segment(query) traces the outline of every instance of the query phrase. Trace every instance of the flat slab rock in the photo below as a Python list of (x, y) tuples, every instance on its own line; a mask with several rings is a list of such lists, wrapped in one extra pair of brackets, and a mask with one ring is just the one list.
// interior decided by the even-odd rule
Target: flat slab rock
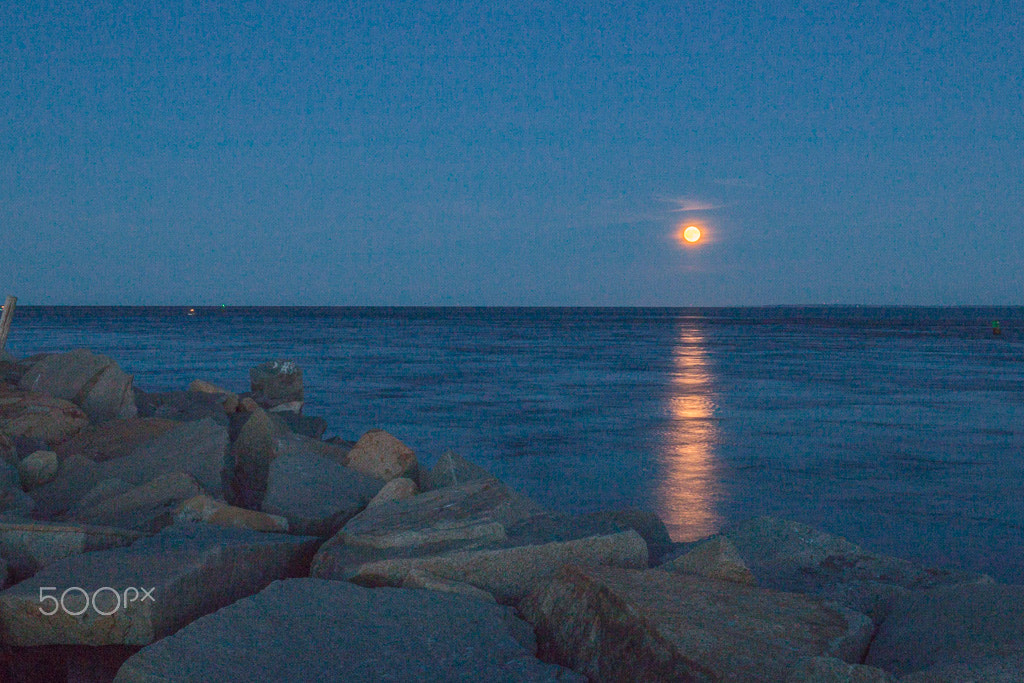
[(269, 464), (265, 494), (261, 510), (269, 514), (278, 515), (287, 519), (291, 532), (326, 537), (333, 534), (351, 518), (366, 507), (369, 502), (380, 490), (384, 482), (346, 467), (332, 460), (308, 453), (278, 456)]
[(915, 672), (916, 680), (971, 680), (1023, 680), (1022, 668), (1016, 670), (1016, 678), (1001, 679), (993, 672), (1014, 670), (1016, 663), (1024, 662), (1024, 585), (992, 584), (945, 586), (910, 593), (896, 601), (891, 612), (879, 628), (866, 659), (866, 663), (892, 671), (901, 677)]
[(146, 535), (142, 533), (120, 529), (71, 523), (59, 523), (0, 520), (0, 554), (8, 563), (10, 572), (15, 579), (26, 578), (46, 566), (65, 558), (82, 553), (130, 545)]
[(428, 681), (432, 680), (501, 681), (585, 681), (573, 672), (536, 660), (532, 630), (509, 609), (460, 595), (399, 588), (366, 589), (348, 583), (313, 579), (297, 579), (275, 582), (256, 595), (234, 603), (139, 651), (122, 665), (115, 680), (119, 683), (149, 683), (190, 680), (228, 683), (295, 679), (329, 681)]
[(779, 681), (804, 657), (824, 655), (858, 663), (868, 646), (873, 624), (866, 616), (800, 595), (767, 590), (713, 579), (651, 570), (640, 571), (607, 567), (582, 568), (569, 566), (519, 604), (525, 619), (536, 627), (542, 659), (560, 663), (597, 680)]
[[(0, 642), (16, 646), (59, 645), (144, 645), (172, 633), (201, 616), (261, 590), (273, 580), (303, 574), (316, 542), (310, 538), (196, 524), (171, 527), (128, 547), (82, 554), (55, 562), (28, 579), (0, 593)], [(68, 592), (61, 608), (41, 599), (40, 589), (59, 600), (65, 591), (74, 587), (81, 589)], [(143, 599), (143, 590), (151, 592), (152, 599)], [(138, 591), (125, 600), (129, 588)], [(92, 605), (82, 595), (89, 594)]]
[(643, 538), (634, 529), (624, 528), (613, 520), (578, 518), (543, 513), (537, 504), (515, 493), (495, 479), (480, 479), (367, 508), (347, 523), (342, 530), (321, 547), (310, 569), (313, 577), (348, 580), (367, 586), (402, 586), (414, 572), (424, 572), (444, 580), (464, 583), (491, 593), (500, 603), (513, 604), (526, 595), (537, 583), (554, 574), (565, 563), (642, 568), (648, 565), (648, 548)]

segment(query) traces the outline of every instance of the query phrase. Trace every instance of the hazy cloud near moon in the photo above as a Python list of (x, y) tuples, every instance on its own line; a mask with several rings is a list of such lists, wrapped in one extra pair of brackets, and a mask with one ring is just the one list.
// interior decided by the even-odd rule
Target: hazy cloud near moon
[(675, 212), (690, 212), (709, 211), (722, 208), (726, 205), (715, 203), (685, 198), (668, 198), (663, 201), (676, 205), (671, 211)]

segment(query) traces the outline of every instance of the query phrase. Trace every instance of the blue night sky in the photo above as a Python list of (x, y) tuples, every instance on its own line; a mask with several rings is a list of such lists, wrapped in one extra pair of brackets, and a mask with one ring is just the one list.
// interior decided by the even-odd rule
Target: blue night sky
[[(1024, 5), (1020, 2), (697, 2), (504, 4), (471, 2), (113, 3), (5, 2), (0, 10), (0, 294), (16, 294), (20, 304), (496, 305), (1020, 304), (1024, 285)], [(706, 239), (686, 249), (672, 237), (680, 225), (701, 225)]]

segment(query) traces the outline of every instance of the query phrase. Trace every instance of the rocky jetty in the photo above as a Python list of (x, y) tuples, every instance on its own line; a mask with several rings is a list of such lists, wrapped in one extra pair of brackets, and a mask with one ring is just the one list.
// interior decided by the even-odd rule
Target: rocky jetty
[(146, 393), (110, 358), (85, 350), (0, 361), (0, 681), (500, 680), (505, 681), (1018, 681), (1024, 668), (1024, 586), (998, 584), (985, 575), (923, 567), (902, 559), (872, 553), (848, 541), (795, 522), (771, 518), (749, 520), (696, 543), (672, 543), (660, 519), (640, 509), (573, 515), (548, 510), (508, 487), (479, 464), (448, 450), (430, 466), (399, 438), (381, 430), (324, 439), (326, 421), (306, 415), (301, 368), (278, 358), (251, 369), (249, 392), (233, 393), (199, 378), (185, 388)]

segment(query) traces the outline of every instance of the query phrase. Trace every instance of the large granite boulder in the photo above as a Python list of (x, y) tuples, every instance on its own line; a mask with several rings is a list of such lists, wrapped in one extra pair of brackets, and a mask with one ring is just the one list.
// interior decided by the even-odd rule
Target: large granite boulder
[(654, 569), (641, 571), (608, 567), (567, 567), (520, 603), (521, 613), (536, 628), (542, 658), (568, 666), (594, 680), (781, 681), (804, 656), (828, 655), (856, 664), (865, 652), (873, 629), (871, 620), (864, 615), (797, 594), (778, 592), (696, 576), (674, 574)]
[(607, 566), (637, 569), (646, 567), (648, 550), (643, 540), (634, 530), (623, 531), (558, 541), (522, 543), (510, 538), (507, 544), (410, 557), (397, 557), (363, 563), (347, 576), (348, 580), (366, 586), (405, 586), (413, 572), (424, 572), (443, 579), (461, 582), (488, 592), (501, 604), (515, 605), (540, 583), (554, 575), (563, 565), (575, 563), (588, 566)]
[(74, 454), (84, 455), (97, 462), (105, 461), (130, 455), (133, 451), (144, 443), (160, 436), (176, 427), (178, 423), (172, 420), (157, 418), (128, 418), (111, 420), (103, 423), (90, 425), (71, 438), (56, 446), (55, 450), (62, 459)]
[(741, 556), (760, 586), (781, 590), (805, 593), (833, 600), (881, 621), (895, 599), (909, 590), (918, 590), (941, 585), (984, 582), (991, 582), (991, 578), (985, 575), (959, 571), (926, 568), (903, 559), (871, 553), (841, 537), (832, 535), (797, 522), (762, 516), (737, 525), (723, 532)]
[(274, 360), (258, 365), (250, 370), (251, 395), (258, 405), (273, 412), (283, 411), (300, 413), (303, 405), (304, 394), (301, 368), (295, 362), (287, 360)]
[[(488, 479), (423, 493), (413, 497), (367, 508), (347, 523), (341, 532), (322, 546), (315, 563), (328, 576), (334, 576), (331, 567), (347, 564), (348, 549), (417, 551), (427, 553), (503, 541), (507, 538), (506, 527), (544, 512), (537, 504), (517, 494), (496, 479)], [(352, 558), (358, 563), (364, 558)]]
[(371, 590), (345, 583), (310, 578), (275, 582), (256, 595), (230, 605), (139, 651), (122, 665), (115, 680), (119, 683), (155, 683), (159, 681), (203, 680), (212, 683), (265, 680), (294, 680), (299, 673), (304, 680), (341, 681), (583, 681), (577, 674), (536, 660), (532, 630), (509, 609), (463, 596), (429, 591), (394, 588)]
[(39, 393), (14, 388), (7, 385), (0, 385), (0, 430), (13, 437), (26, 437), (39, 439), (51, 445), (65, 440), (76, 434), (89, 424), (89, 420), (81, 408), (69, 401)]
[(365, 474), (387, 481), (399, 477), (418, 478), (418, 465), (416, 457), (412, 449), (384, 430), (372, 429), (365, 433), (347, 454), (346, 465)]
[(228, 441), (227, 428), (210, 419), (204, 419), (182, 423), (157, 437), (144, 442), (126, 456), (96, 464), (100, 478), (117, 477), (137, 485), (145, 483), (160, 475), (175, 472), (182, 472), (192, 475), (206, 492), (216, 495), (221, 493), (223, 472)]
[(80, 406), (92, 422), (101, 422), (109, 419), (134, 417), (137, 413), (132, 386), (132, 376), (126, 374), (109, 357), (94, 354), (86, 349), (79, 349), (67, 353), (51, 354), (34, 363), (20, 379), (19, 386), (24, 389), (71, 401)]
[(129, 545), (142, 538), (144, 534), (127, 530), (70, 523), (56, 523), (29, 521), (0, 520), (0, 555), (7, 560), (11, 574), (17, 581), (27, 578), (47, 566), (67, 557), (83, 553)]
[[(879, 627), (866, 658), (865, 663), (891, 671), (901, 677), (914, 672), (917, 680), (939, 680), (943, 677), (959, 680), (996, 680), (995, 671), (1012, 669), (1011, 660), (1018, 664), (1024, 661), (1024, 585), (1004, 585), (992, 583), (945, 586), (908, 593), (895, 602), (889, 614)], [(1021, 680), (1021, 669), (1016, 669), (1016, 677), (1003, 680)]]
[(160, 475), (142, 485), (136, 486), (124, 492), (103, 499), (83, 509), (76, 510), (73, 514), (73, 520), (84, 523), (154, 533), (174, 522), (176, 513), (183, 502), (204, 493), (193, 476), (180, 472)]
[[(155, 536), (145, 538), (128, 547), (75, 555), (49, 565), (30, 578), (0, 593), (0, 638), (5, 644), (17, 646), (58, 645), (145, 645), (168, 635), (200, 617), (263, 589), (273, 580), (303, 574), (316, 540), (297, 536), (195, 524), (169, 527)], [(57, 607), (50, 600), (41, 605), (41, 587), (44, 595), (54, 595)]]
[(234, 505), (259, 510), (266, 495), (270, 465), (278, 455), (275, 440), (280, 431), (268, 414), (258, 407), (245, 420), (238, 434), (232, 441), (225, 460), (223, 471), (224, 491), (227, 501)]
[(535, 503), (518, 495), (493, 478), (425, 492), (413, 497), (371, 506), (351, 520), (318, 551), (311, 569), (311, 576), (348, 580), (368, 586), (402, 586), (413, 572), (424, 572), (446, 580), (466, 583), (490, 593), (501, 602), (513, 604), (536, 584), (566, 563), (599, 564), (640, 568), (648, 565), (648, 549), (642, 538), (632, 529), (544, 513)]
[(30, 492), (36, 503), (36, 513), (43, 518), (57, 518), (81, 506), (79, 501), (104, 480), (120, 480), (134, 486), (142, 485), (161, 475), (179, 472), (193, 476), (203, 490), (214, 495), (220, 494), (222, 477), (228, 440), (226, 427), (208, 419), (178, 423), (170, 430), (154, 438), (144, 441), (128, 455), (97, 463), (83, 455), (75, 454), (68, 456), (61, 464), (56, 477), (53, 481)]
[(324, 458), (307, 454), (278, 456), (269, 464), (266, 491), (262, 501), (261, 511), (286, 517), (291, 532), (324, 537), (334, 534), (347, 521), (366, 507), (369, 501), (378, 493), (384, 482)]

